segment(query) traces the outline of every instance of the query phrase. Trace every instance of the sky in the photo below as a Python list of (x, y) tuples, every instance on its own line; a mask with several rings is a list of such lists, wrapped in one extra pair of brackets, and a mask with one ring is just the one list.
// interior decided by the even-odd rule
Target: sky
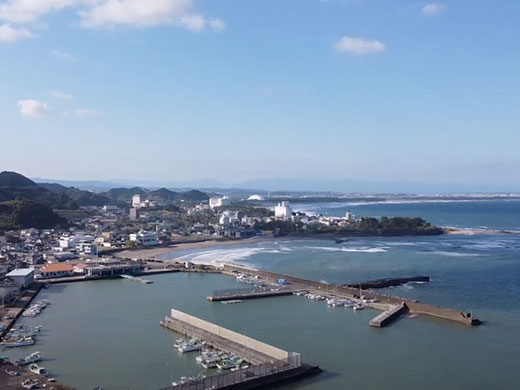
[(439, 2), (403, 0), (0, 0), (0, 170), (14, 170), (31, 177), (79, 180), (142, 180), (171, 183), (206, 182), (234, 185), (277, 179), (327, 183), (352, 181), (426, 183), (430, 188), (467, 185), (474, 189), (520, 191), (520, 22), (520, 1), (456, 0)]

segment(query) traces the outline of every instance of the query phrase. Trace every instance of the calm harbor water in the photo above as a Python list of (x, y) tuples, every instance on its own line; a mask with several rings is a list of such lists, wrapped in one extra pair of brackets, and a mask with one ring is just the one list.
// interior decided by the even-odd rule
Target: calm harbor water
[[(56, 285), (40, 294), (51, 301), (51, 305), (38, 317), (32, 319), (32, 325), (43, 325), (44, 329), (37, 345), (8, 351), (9, 356), (16, 358), (38, 349), (46, 359), (41, 363), (55, 376), (66, 383), (87, 390), (99, 384), (106, 389), (157, 389), (168, 385), (172, 379), (200, 372), (193, 354), (179, 356), (173, 348), (174, 334), (161, 328), (157, 323), (174, 307), (291, 351), (301, 352), (307, 360), (318, 364), (327, 371), (321, 375), (281, 387), (279, 389), (439, 389), (516, 389), (520, 383), (519, 355), (520, 351), (520, 243), (518, 235), (477, 235), (465, 236), (374, 238), (356, 238), (338, 245), (331, 240), (290, 240), (249, 244), (180, 253), (183, 258), (195, 261), (230, 261), (310, 278), (338, 282), (356, 281), (389, 276), (430, 275), (434, 281), (428, 284), (414, 284), (386, 290), (393, 294), (411, 297), (427, 302), (468, 310), (487, 322), (484, 326), (471, 328), (439, 320), (417, 317), (401, 319), (388, 328), (372, 329), (367, 322), (378, 313), (372, 310), (357, 312), (344, 308), (330, 308), (324, 303), (293, 296), (250, 301), (234, 305), (207, 302), (204, 298), (216, 289), (243, 287), (232, 278), (218, 275), (174, 274), (153, 276), (154, 284), (145, 285), (127, 280), (102, 281)], [(472, 204), (474, 211), (462, 224), (458, 216), (444, 224), (470, 227), (486, 226), (496, 229), (514, 229), (520, 225), (520, 203), (508, 203), (507, 208), (499, 204), (493, 213), (478, 214), (479, 204)], [(365, 215), (404, 215), (410, 205), (387, 205), (390, 209), (367, 210)], [(438, 218), (445, 213), (445, 204), (440, 204)], [(414, 215), (428, 217), (417, 210)], [(431, 219), (434, 213), (427, 204)]]

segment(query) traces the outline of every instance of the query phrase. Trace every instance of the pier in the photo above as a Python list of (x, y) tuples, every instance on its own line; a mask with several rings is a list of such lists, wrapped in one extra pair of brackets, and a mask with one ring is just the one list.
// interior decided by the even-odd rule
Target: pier
[(271, 386), (276, 383), (321, 372), (320, 367), (303, 363), (300, 353), (289, 352), (230, 330), (180, 311), (172, 309), (170, 315), (160, 322), (163, 327), (189, 337), (195, 337), (205, 341), (208, 346), (240, 356), (252, 365), (239, 369), (235, 371), (213, 376), (200, 380), (169, 387), (168, 389), (185, 390), (222, 389), (251, 389)]
[(236, 272), (250, 275), (269, 283), (276, 284), (279, 279), (284, 279), (296, 290), (308, 290), (314, 293), (356, 300), (361, 299), (361, 293), (364, 298), (378, 301), (375, 303), (365, 305), (376, 309), (386, 311), (397, 305), (405, 304), (410, 313), (433, 317), (471, 326), (480, 325), (481, 321), (473, 317), (471, 313), (432, 305), (409, 299), (379, 293), (346, 286), (313, 281), (277, 273), (247, 268), (234, 265), (224, 264), (222, 272), (234, 277)]
[(385, 311), (381, 313), (373, 319), (369, 321), (369, 325), (373, 327), (383, 327), (387, 325), (394, 320), (399, 316), (407, 311), (407, 306), (402, 302), (400, 305), (396, 305)]
[(234, 290), (228, 290), (214, 291), (212, 295), (207, 297), (207, 300), (213, 302), (235, 300), (240, 300), (255, 299), (260, 298), (282, 296), (291, 295), (298, 290), (291, 289), (282, 289), (273, 291), (269, 290), (247, 289), (236, 289)]

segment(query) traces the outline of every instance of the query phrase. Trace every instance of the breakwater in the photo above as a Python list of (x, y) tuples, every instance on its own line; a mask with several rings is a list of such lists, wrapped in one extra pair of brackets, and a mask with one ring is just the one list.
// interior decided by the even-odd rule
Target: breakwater
[[(303, 289), (312, 290), (320, 293), (338, 296), (348, 298), (360, 298), (360, 289), (333, 284), (328, 284), (267, 271), (257, 270), (233, 265), (225, 264), (222, 272), (234, 275), (234, 271), (258, 277), (275, 284), (279, 279), (283, 279), (292, 284), (295, 289)], [(398, 305), (405, 304), (411, 313), (440, 318), (461, 324), (473, 326), (481, 324), (481, 321), (473, 317), (471, 313), (432, 305), (409, 299), (393, 296), (383, 294), (372, 291), (362, 290), (363, 297), (369, 299), (392, 305)]]

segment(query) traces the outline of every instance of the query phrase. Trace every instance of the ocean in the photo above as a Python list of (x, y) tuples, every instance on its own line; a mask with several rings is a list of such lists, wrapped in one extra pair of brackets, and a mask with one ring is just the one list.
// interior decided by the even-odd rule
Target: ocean
[[(199, 372), (193, 353), (179, 356), (173, 349), (174, 334), (161, 328), (157, 323), (174, 307), (291, 351), (301, 352), (306, 360), (319, 365), (325, 370), (321, 375), (278, 387), (282, 389), (440, 389), (517, 389), (520, 384), (520, 234), (478, 234), (425, 237), (355, 237), (340, 245), (331, 240), (281, 240), (176, 253), (176, 257), (197, 262), (231, 262), (333, 283), (342, 283), (394, 276), (429, 275), (433, 282), (424, 284), (412, 284), (385, 290), (389, 293), (471, 312), (485, 324), (478, 327), (468, 327), (441, 320), (416, 316), (404, 317), (384, 329), (369, 328), (368, 321), (378, 313), (369, 309), (359, 312), (344, 308), (331, 308), (324, 303), (293, 296), (255, 300), (233, 305), (206, 302), (205, 297), (214, 290), (243, 287), (232, 278), (219, 275), (170, 274), (153, 276), (154, 284), (146, 285), (126, 280), (101, 281), (55, 285), (41, 294), (53, 303), (32, 324), (43, 324), (44, 330), (36, 346), (7, 352), (14, 358), (38, 349), (46, 359), (41, 363), (55, 376), (66, 383), (87, 390), (99, 385), (107, 389), (157, 389), (168, 385), (174, 378)], [(520, 201), (483, 201), (464, 202), (296, 205), (295, 209), (330, 215), (343, 215), (348, 210), (360, 216), (419, 216), (441, 226), (515, 231), (520, 230)]]

